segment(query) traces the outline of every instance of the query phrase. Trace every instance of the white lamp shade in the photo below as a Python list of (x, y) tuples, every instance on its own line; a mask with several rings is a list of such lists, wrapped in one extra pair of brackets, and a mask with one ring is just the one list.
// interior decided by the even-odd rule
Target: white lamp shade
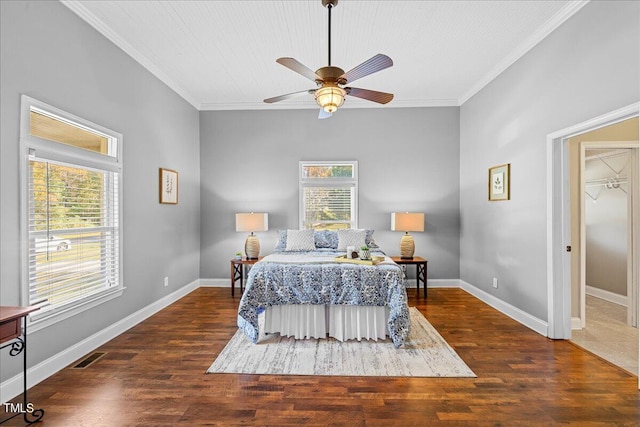
[(268, 213), (255, 213), (236, 213), (236, 232), (245, 231), (253, 232), (258, 231), (268, 231)]
[(391, 214), (391, 231), (403, 231), (407, 232), (411, 231), (424, 232), (424, 213), (396, 212)]

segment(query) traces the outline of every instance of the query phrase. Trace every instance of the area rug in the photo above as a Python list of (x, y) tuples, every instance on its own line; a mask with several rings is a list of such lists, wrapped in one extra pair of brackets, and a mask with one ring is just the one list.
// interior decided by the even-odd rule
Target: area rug
[(207, 371), (207, 373), (225, 373), (293, 375), (359, 376), (422, 377), (477, 377), (434, 328), (415, 307), (410, 307), (411, 331), (403, 347), (396, 349), (390, 339), (376, 341), (370, 340), (341, 342), (334, 339), (319, 339), (297, 340), (275, 334), (260, 338), (258, 344), (253, 344), (239, 329), (235, 334)]

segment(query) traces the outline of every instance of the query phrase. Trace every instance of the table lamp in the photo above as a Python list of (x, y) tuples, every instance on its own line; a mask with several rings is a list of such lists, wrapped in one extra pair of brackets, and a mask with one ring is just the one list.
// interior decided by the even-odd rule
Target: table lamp
[(247, 259), (256, 259), (259, 257), (260, 247), (258, 237), (253, 233), (257, 231), (268, 231), (268, 213), (252, 213), (236, 213), (236, 232), (245, 231), (249, 231), (250, 233), (245, 242), (245, 252)]
[(424, 213), (395, 212), (391, 214), (391, 231), (403, 231), (406, 233), (401, 237), (400, 250), (402, 259), (412, 259), (414, 254), (415, 246), (413, 238), (409, 233), (409, 231), (415, 231), (424, 232)]

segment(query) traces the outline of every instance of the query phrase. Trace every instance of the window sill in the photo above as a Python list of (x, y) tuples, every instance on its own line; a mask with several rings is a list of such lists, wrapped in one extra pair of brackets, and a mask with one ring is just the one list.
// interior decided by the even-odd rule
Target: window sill
[(71, 307), (60, 311), (54, 311), (50, 313), (42, 313), (39, 315), (38, 311), (34, 312), (29, 316), (28, 333), (32, 333), (48, 327), (56, 323), (111, 300), (121, 296), (126, 288), (124, 286), (119, 288), (102, 293), (94, 297), (78, 303)]

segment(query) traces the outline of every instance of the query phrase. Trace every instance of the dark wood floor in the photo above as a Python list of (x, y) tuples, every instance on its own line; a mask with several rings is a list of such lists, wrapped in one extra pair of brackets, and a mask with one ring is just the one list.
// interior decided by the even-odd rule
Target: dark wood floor
[(206, 370), (236, 330), (236, 310), (239, 299), (230, 297), (229, 288), (201, 288), (96, 350), (107, 354), (87, 369), (64, 369), (31, 389), (29, 400), (46, 411), (43, 426), (84, 426), (265, 425), (272, 426), (295, 425), (402, 426), (421, 425), (481, 426), (548, 425), (638, 425), (640, 421), (640, 403), (637, 377), (609, 364), (565, 341), (548, 340), (505, 316), (460, 289), (431, 289), (427, 300), (416, 297), (415, 288), (409, 291), (410, 305), (418, 307), (476, 374), (478, 378), (378, 378), (205, 374)]

